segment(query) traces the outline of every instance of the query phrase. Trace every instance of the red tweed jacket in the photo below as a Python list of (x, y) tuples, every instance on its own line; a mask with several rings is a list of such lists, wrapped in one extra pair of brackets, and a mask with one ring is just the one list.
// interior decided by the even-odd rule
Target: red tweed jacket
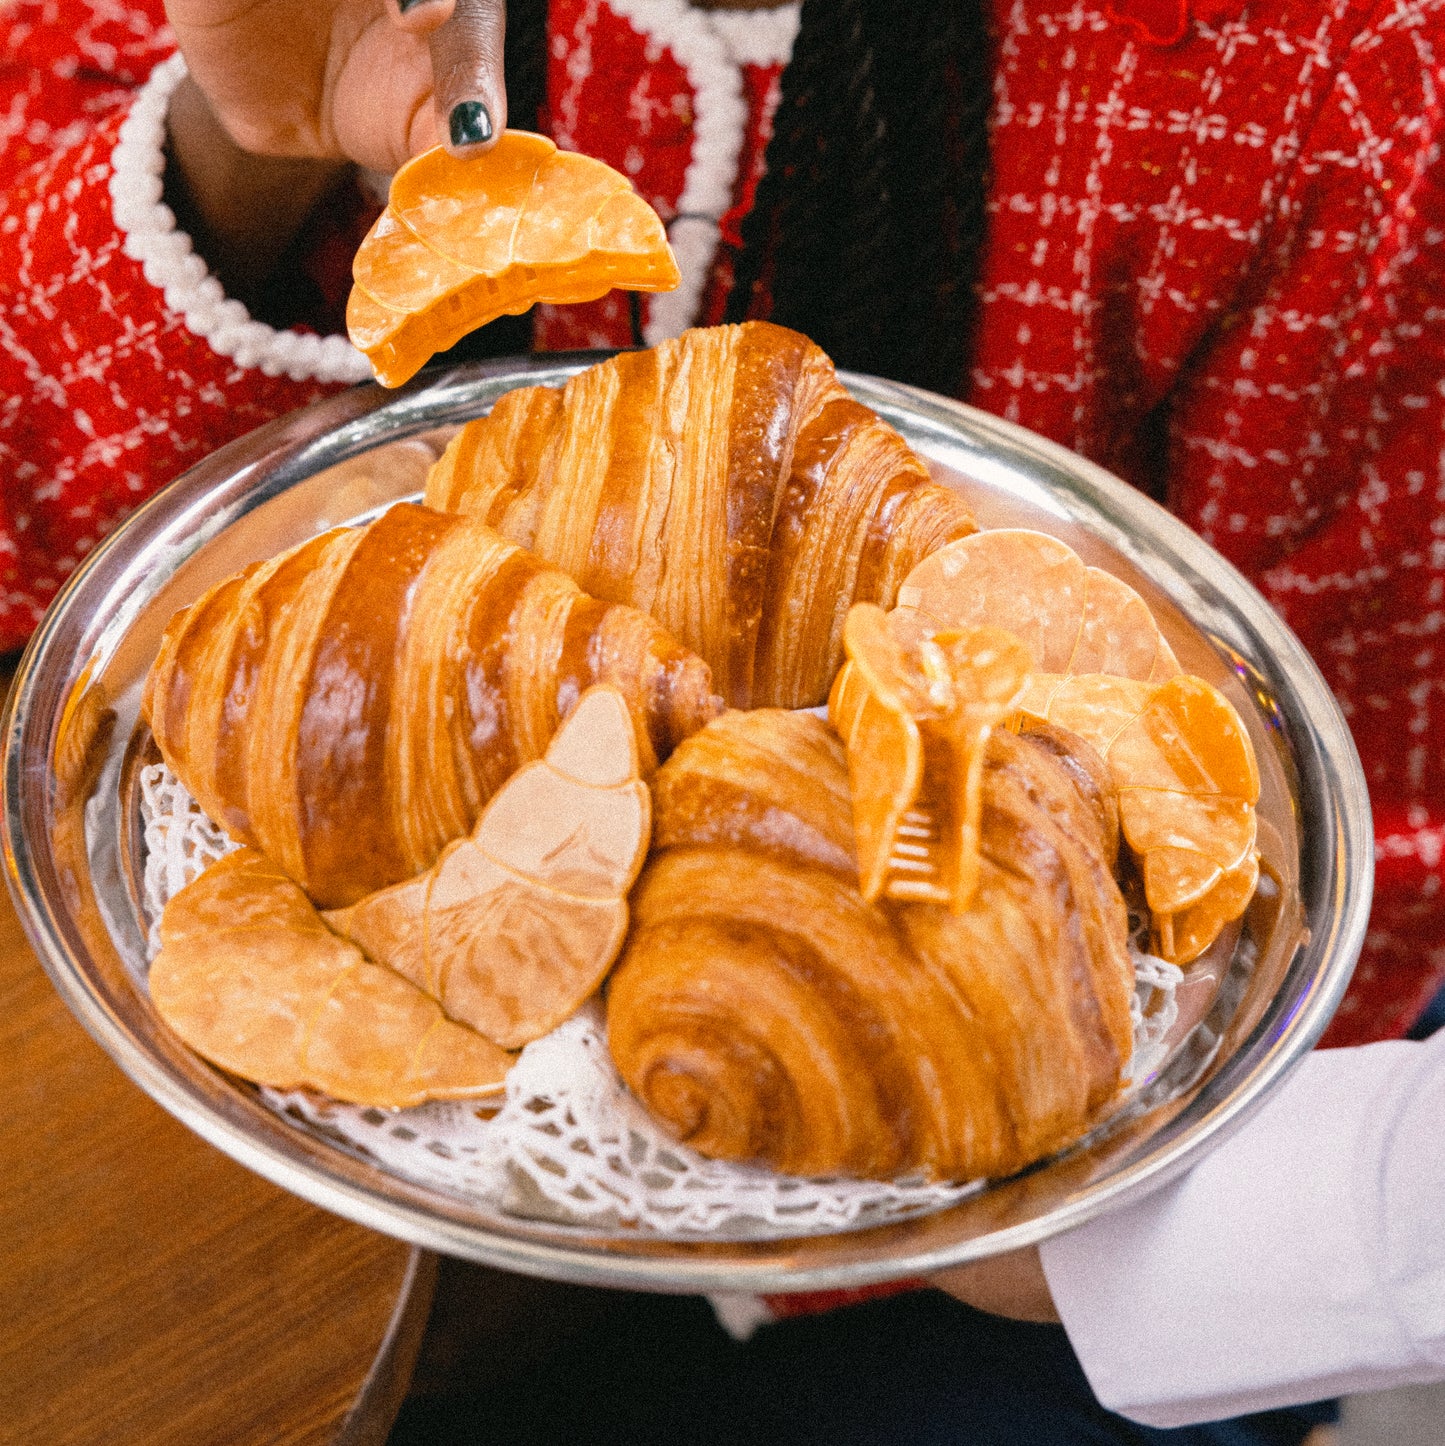
[[(1375, 811), (1379, 873), (1373, 926), (1359, 972), (1329, 1038), (1339, 1044), (1401, 1033), (1445, 975), (1445, 434), (1445, 0), (1149, 0), (998, 0), (990, 225), (967, 400), (1049, 435), (1152, 491), (1255, 580), (1310, 648), (1346, 710), (1367, 770)], [(154, 65), (172, 51), (159, 0), (9, 0), (0, 13), (0, 649), (19, 647), (69, 571), (126, 512), (216, 445), (335, 386), (233, 361), (196, 333), (126, 248), (107, 187), (119, 125)], [(559, 143), (598, 154), (624, 170), (665, 217), (713, 207), (684, 262), (685, 295), (650, 305), (649, 327), (718, 317), (739, 219), (752, 197), (789, 37), (786, 13), (708, 21), (676, 0), (552, 0), (547, 125)], [(627, 308), (606, 299), (585, 308), (537, 311), (539, 347), (628, 343)], [(317, 239), (318, 330), (334, 326), (357, 216), (351, 211)]]

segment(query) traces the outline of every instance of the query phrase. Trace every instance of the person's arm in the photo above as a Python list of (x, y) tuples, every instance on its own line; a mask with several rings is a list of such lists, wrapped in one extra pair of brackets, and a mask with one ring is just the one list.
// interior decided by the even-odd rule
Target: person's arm
[(171, 97), (167, 119), (167, 151), (163, 198), (226, 293), (255, 314), (263, 292), (306, 221), (330, 191), (347, 177), (352, 169), (346, 160), (256, 154), (239, 147), (216, 117), (208, 99), (193, 77), (187, 74)]
[[(501, 6), (498, 0), (422, 0), (401, 16), (393, 0), (320, 0), (306, 8), (281, 0), (236, 7), (230, 0), (176, 0), (168, 15), (158, 0), (15, 0), (0, 9), (0, 103), (15, 124), (0, 128), (0, 652), (22, 645), (66, 577), (123, 515), (209, 451), (260, 424), (370, 373), (364, 359), (318, 314), (293, 327), (267, 325), (247, 308), (331, 183), (353, 163), (386, 170), (438, 137), (437, 109), (486, 95), (501, 122)], [(357, 208), (339, 206), (317, 238), (333, 257), (360, 238)], [(189, 52), (191, 79), (180, 79), (173, 34)]]
[(169, 100), (164, 198), (228, 295), (252, 308), (311, 213), (356, 164), (386, 174), (441, 138), (462, 155), (490, 147), (506, 120), (501, 48), (506, 9), (500, 0), (409, 0), (404, 9), (393, 0), (325, 0), (300, 10), (286, 0), (265, 0), (239, 9), (229, 0), (167, 0), (166, 9), (189, 72)]
[(1097, 1395), (1107, 1406), (1152, 1425), (1172, 1426), (1312, 1399), (1445, 1378), (1445, 1036), (1425, 1044), (1397, 1042), (1312, 1054), (1258, 1116), (1181, 1181), (1136, 1206), (1044, 1244), (1040, 1253), (1055, 1303)]

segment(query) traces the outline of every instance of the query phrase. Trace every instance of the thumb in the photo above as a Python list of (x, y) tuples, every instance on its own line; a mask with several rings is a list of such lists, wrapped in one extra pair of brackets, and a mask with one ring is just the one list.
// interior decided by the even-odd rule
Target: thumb
[(427, 37), (433, 70), (438, 127), (453, 153), (464, 157), (489, 149), (505, 128), (507, 116), (504, 69), (505, 0), (397, 0), (396, 23), (404, 30)]

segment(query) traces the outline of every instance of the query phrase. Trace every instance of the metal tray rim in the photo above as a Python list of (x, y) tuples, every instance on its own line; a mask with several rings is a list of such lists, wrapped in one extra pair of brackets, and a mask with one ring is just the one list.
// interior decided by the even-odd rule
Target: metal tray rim
[[(4, 744), (0, 827), (7, 877), (23, 922), (54, 984), (76, 1017), (139, 1086), (202, 1137), (271, 1181), (344, 1216), (430, 1248), (530, 1273), (583, 1282), (665, 1290), (805, 1290), (844, 1287), (936, 1269), (1045, 1238), (1132, 1200), (1172, 1179), (1243, 1123), (1318, 1038), (1347, 986), (1368, 918), (1374, 857), (1368, 798), (1349, 729), (1316, 666), (1276, 614), (1244, 578), (1182, 524), (1113, 475), (1035, 434), (966, 405), (879, 379), (843, 374), (854, 394), (912, 432), (915, 445), (955, 448), (975, 458), (1005, 458), (1051, 501), (1138, 563), (1164, 568), (1166, 590), (1213, 595), (1230, 645), (1242, 644), (1288, 683), (1280, 698), (1305, 795), (1329, 913), (1292, 964), (1281, 998), (1178, 1118), (1151, 1138), (1154, 1146), (1112, 1176), (1045, 1211), (957, 1241), (916, 1240), (901, 1226), (823, 1239), (844, 1244), (836, 1259), (791, 1259), (790, 1242), (701, 1247), (692, 1242), (599, 1240), (584, 1231), (483, 1230), (411, 1187), (342, 1153), (304, 1142), (280, 1123), (258, 1135), (254, 1119), (159, 1062), (96, 988), (34, 836), (47, 799), (36, 799), (35, 747), (53, 747), (57, 700), (64, 702), (86, 656), (103, 661), (126, 634), (127, 606), (102, 619), (93, 611), (97, 597), (114, 598), (138, 539), (191, 520), (190, 547), (199, 548), (235, 518), (311, 472), (386, 438), (458, 418), (512, 385), (558, 380), (598, 357), (590, 354), (493, 363), (426, 375), (396, 394), (358, 387), (271, 424), (206, 458), (139, 511), (99, 547), (64, 588), (21, 661), (0, 726)], [(160, 573), (185, 559), (170, 556), (144, 582), (154, 592)], [(214, 507), (215, 488), (222, 477), (231, 483)], [(896, 1236), (869, 1250), (869, 1234)]]

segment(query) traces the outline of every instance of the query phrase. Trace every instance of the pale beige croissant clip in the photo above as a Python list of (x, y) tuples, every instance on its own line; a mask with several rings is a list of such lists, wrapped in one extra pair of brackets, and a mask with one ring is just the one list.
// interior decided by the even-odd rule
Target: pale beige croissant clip
[(367, 960), (359, 948), (328, 930), (303, 892), (257, 850), (241, 848), (214, 864), (168, 902), (160, 922), (161, 949), (150, 970), (149, 991), (158, 1013), (183, 1041), (208, 1060), (248, 1080), (278, 1088), (310, 1087), (349, 1103), (403, 1109), (429, 1100), (483, 1097), (499, 1091), (513, 1057), (471, 1029), (447, 1019), (436, 1000), (394, 972)]
[(469, 837), (451, 844), (427, 873), (324, 916), (325, 922), (440, 1001), (450, 1018), (463, 1022), (505, 1048), (519, 1048), (563, 1022), (596, 990), (621, 945), (628, 921), (627, 896), (648, 846), (651, 811), (649, 788), (640, 780), (636, 742), (626, 703), (614, 688), (591, 689), (561, 726), (542, 760), (523, 767), (496, 793)]

